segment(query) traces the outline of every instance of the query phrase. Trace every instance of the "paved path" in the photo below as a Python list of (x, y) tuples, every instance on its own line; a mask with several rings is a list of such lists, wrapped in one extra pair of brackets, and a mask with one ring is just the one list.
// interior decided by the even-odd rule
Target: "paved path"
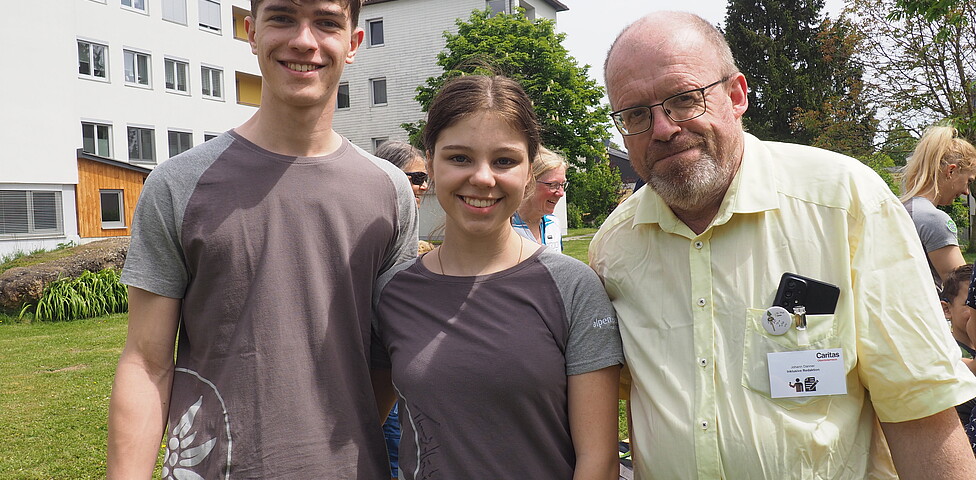
[(564, 237), (563, 240), (580, 240), (584, 239), (591, 238), (596, 234), (594, 233), (589, 233), (591, 234), (580, 235), (578, 236)]

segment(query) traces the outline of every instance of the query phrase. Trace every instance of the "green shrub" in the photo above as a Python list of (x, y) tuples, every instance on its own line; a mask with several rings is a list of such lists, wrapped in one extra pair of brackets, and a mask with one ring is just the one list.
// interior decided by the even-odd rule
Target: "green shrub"
[[(110, 314), (126, 312), (128, 308), (126, 287), (119, 280), (120, 275), (116, 270), (106, 269), (99, 272), (86, 271), (77, 277), (58, 279), (47, 286), (32, 313), (35, 319), (62, 321), (88, 318)], [(30, 311), (30, 306), (26, 306), (21, 312), (21, 318)]]
[(583, 228), (583, 213), (579, 206), (574, 203), (567, 203), (567, 228), (573, 229), (576, 228)]

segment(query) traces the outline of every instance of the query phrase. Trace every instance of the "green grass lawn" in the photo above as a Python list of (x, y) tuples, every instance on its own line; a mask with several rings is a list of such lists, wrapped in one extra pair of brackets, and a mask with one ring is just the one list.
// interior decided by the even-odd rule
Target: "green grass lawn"
[(111, 315), (98, 318), (68, 322), (39, 322), (28, 324), (11, 322), (9, 317), (4, 317), (0, 329), (0, 350), (3, 354), (0, 371), (0, 431), (3, 432), (5, 447), (0, 450), (0, 479), (85, 479), (104, 478), (108, 404), (114, 372), (124, 342), (127, 315)]

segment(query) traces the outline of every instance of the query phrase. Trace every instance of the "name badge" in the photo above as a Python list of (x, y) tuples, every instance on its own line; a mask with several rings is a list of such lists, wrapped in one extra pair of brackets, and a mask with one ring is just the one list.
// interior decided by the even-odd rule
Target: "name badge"
[(847, 394), (846, 379), (842, 348), (768, 353), (767, 358), (769, 374), (770, 394), (771, 398), (800, 397)]

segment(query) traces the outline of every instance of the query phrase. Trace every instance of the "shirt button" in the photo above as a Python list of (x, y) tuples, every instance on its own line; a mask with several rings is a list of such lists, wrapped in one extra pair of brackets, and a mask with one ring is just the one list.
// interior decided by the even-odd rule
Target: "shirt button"
[(703, 247), (703, 242), (699, 241), (696, 241), (694, 244), (695, 248), (698, 249), (702, 249)]
[(702, 307), (706, 305), (706, 299), (704, 298), (699, 298), (697, 301), (698, 306), (702, 306)]
[(707, 359), (703, 358), (700, 358), (699, 361), (699, 365), (702, 367), (706, 367), (707, 365)]
[(703, 430), (707, 430), (709, 425), (707, 421), (701, 421), (700, 425), (702, 429)]

